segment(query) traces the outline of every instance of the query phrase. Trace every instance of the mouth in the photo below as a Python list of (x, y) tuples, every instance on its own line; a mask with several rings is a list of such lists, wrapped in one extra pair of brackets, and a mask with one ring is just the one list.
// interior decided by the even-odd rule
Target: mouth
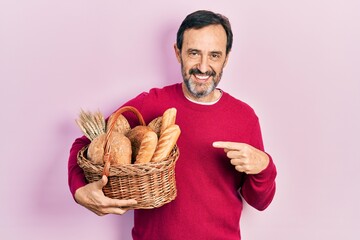
[(196, 81), (201, 82), (205, 82), (211, 78), (209, 77), (212, 77), (216, 75), (214, 71), (208, 71), (204, 73), (199, 70), (200, 69), (194, 68), (196, 69), (191, 69), (189, 72), (189, 74), (194, 76)]
[(193, 74), (193, 75), (197, 80), (202, 81), (207, 81), (211, 76), (212, 75), (202, 74)]

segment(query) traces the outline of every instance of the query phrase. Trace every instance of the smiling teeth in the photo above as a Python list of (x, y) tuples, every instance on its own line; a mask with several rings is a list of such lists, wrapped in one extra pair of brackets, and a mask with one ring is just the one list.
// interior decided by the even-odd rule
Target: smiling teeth
[(209, 76), (207, 75), (196, 75), (195, 74), (196, 78), (203, 80), (205, 80), (209, 78)]

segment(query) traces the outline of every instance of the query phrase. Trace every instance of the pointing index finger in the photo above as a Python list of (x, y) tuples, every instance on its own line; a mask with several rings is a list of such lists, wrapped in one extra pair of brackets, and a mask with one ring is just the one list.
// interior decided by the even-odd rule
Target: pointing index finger
[(240, 143), (225, 141), (215, 141), (217, 142), (213, 142), (212, 146), (216, 148), (222, 148), (227, 149), (236, 150), (240, 148)]

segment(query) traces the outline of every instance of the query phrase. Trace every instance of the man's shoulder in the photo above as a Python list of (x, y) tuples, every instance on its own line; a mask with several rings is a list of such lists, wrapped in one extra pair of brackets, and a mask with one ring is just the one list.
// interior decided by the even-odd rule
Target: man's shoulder
[(141, 93), (140, 95), (146, 99), (150, 99), (155, 100), (160, 99), (164, 101), (168, 99), (168, 98), (172, 98), (177, 95), (179, 91), (179, 86), (181, 90), (181, 86), (179, 83), (175, 83), (177, 84), (168, 85), (161, 87), (156, 87), (152, 88), (146, 92)]
[(243, 100), (239, 99), (238, 97), (234, 96), (231, 94), (222, 90), (224, 95), (225, 96), (226, 96), (227, 101), (233, 102), (231, 103), (239, 106), (243, 106), (243, 107), (248, 109), (252, 109), (252, 108), (248, 103)]
[(176, 83), (174, 84), (168, 85), (161, 87), (155, 87), (150, 89), (148, 93), (149, 94), (162, 94), (177, 91), (177, 90), (181, 84), (180, 83)]
[(138, 94), (134, 99), (134, 100), (138, 99), (136, 100), (142, 99), (140, 100), (156, 98), (161, 97), (172, 94), (177, 91), (178, 90), (176, 90), (179, 84), (171, 84), (173, 85), (169, 85), (161, 87), (154, 87), (148, 90), (149, 91), (144, 91)]
[(237, 111), (246, 112), (249, 114), (256, 115), (254, 110), (252, 106), (251, 106), (246, 102), (228, 93), (223, 91), (224, 96), (226, 96), (227, 107), (228, 106), (230, 107), (228, 108), (233, 108), (234, 112), (236, 109)]

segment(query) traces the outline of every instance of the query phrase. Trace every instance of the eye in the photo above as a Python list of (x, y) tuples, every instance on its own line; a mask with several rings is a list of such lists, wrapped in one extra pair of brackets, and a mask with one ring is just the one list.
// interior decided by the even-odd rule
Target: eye
[(193, 50), (192, 50), (188, 52), (189, 57), (193, 58), (197, 58), (200, 54), (199, 55), (199, 51)]
[(210, 57), (213, 61), (217, 60), (221, 58), (221, 54), (217, 53), (211, 53)]

